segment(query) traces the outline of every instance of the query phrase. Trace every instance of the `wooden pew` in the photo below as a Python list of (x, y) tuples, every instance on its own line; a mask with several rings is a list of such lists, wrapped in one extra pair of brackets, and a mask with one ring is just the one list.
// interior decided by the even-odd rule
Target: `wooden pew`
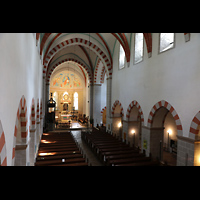
[(130, 163), (118, 164), (114, 166), (160, 166), (160, 165), (159, 161), (152, 161), (148, 162), (144, 162), (134, 163)]
[(134, 158), (130, 158), (122, 159), (110, 160), (109, 164), (112, 166), (114, 166), (118, 164), (134, 163), (140, 162), (151, 161), (151, 158), (149, 157), (136, 157)]
[(122, 154), (118, 155), (106, 156), (104, 157), (104, 161), (105, 161), (107, 166), (111, 165), (110, 164), (110, 161), (113, 160), (120, 159), (131, 158), (140, 157), (144, 157), (145, 155), (141, 153), (132, 153), (128, 154)]
[(85, 159), (83, 158), (73, 158), (71, 159), (63, 159), (65, 160), (61, 159), (51, 160), (37, 161), (35, 164), (35, 166), (45, 166), (49, 165), (60, 164), (64, 163), (69, 164), (76, 163), (85, 162)]
[(71, 166), (75, 167), (82, 166), (80, 167), (87, 166), (89, 165), (85, 162), (80, 162), (82, 163), (76, 163), (70, 164), (62, 163), (50, 165), (48, 166)]
[(54, 152), (50, 152), (54, 154), (52, 155), (40, 155), (39, 153), (36, 159), (37, 160), (42, 160), (44, 157), (44, 159), (49, 158), (56, 156), (67, 155), (73, 155), (80, 154), (82, 153), (78, 150), (79, 151), (68, 151)]
[(39, 146), (38, 153), (35, 164), (35, 166), (58, 166), (56, 165), (63, 166), (88, 166), (85, 159), (81, 153), (71, 133), (70, 132), (62, 133), (57, 133), (54, 132), (45, 134), (42, 135), (42, 141)]

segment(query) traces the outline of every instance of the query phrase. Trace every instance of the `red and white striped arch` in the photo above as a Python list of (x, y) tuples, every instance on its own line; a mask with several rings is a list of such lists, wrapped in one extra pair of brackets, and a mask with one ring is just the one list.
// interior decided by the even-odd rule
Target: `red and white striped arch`
[(127, 120), (129, 120), (131, 111), (134, 106), (135, 106), (138, 108), (141, 118), (141, 122), (143, 126), (144, 124), (144, 117), (143, 112), (140, 105), (139, 104), (136, 100), (135, 100), (131, 102), (128, 107), (126, 115)]
[(88, 73), (88, 77), (90, 81), (91, 84), (92, 82), (92, 74), (91, 69), (82, 62), (79, 60), (72, 58), (67, 58), (65, 59), (64, 59), (58, 62), (52, 66), (48, 69), (47, 74), (46, 81), (49, 82), (50, 82), (50, 78), (52, 73), (56, 67), (65, 62), (72, 61), (77, 63), (83, 67), (86, 71)]
[(14, 165), (15, 157), (15, 151), (16, 141), (18, 125), (19, 119), (21, 123), (21, 133), (19, 137), (21, 138), (21, 142), (24, 143), (28, 142), (27, 141), (28, 132), (27, 123), (28, 122), (27, 119), (27, 109), (26, 100), (24, 96), (24, 94), (20, 100), (19, 106), (18, 107), (16, 119), (14, 133), (13, 151), (12, 154), (12, 165)]
[(1, 166), (7, 166), (7, 156), (6, 147), (5, 136), (2, 125), (1, 120), (0, 123), (0, 156)]
[(195, 116), (192, 121), (190, 127), (190, 131), (189, 129), (190, 134), (196, 134), (194, 135), (198, 134), (199, 130), (198, 127), (200, 124), (200, 110)]
[(156, 112), (159, 108), (164, 107), (171, 113), (175, 121), (177, 129), (177, 134), (179, 135), (183, 135), (183, 130), (181, 122), (179, 117), (176, 111), (171, 104), (170, 105), (167, 101), (163, 100), (161, 101), (160, 101), (154, 105), (149, 114), (147, 125), (150, 129), (151, 127), (153, 122), (153, 118)]
[(119, 101), (120, 100), (116, 100), (113, 105), (111, 111), (112, 115), (114, 115), (115, 109), (117, 105), (119, 105), (121, 109), (121, 112), (120, 113), (123, 118), (124, 114), (124, 111), (122, 105)]
[(103, 116), (103, 113), (106, 108), (106, 106), (103, 108), (102, 108), (101, 112), (101, 116)]
[(45, 75), (48, 65), (48, 64), (53, 56), (58, 52), (64, 48), (69, 46), (76, 45), (81, 45), (87, 47), (88, 47), (100, 57), (103, 62), (106, 66), (109, 72), (109, 76), (112, 76), (112, 66), (110, 61), (106, 54), (96, 45), (89, 41), (81, 38), (74, 38), (72, 39), (66, 40), (57, 45), (48, 53), (45, 60), (44, 61), (44, 67), (43, 72)]

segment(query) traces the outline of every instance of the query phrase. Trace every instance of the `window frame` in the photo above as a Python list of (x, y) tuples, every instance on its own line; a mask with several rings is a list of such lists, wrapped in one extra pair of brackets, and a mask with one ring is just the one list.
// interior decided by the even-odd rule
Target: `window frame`
[[(126, 57), (125, 52), (121, 44), (119, 46), (118, 59), (118, 70), (121, 70), (125, 68), (126, 61)], [(124, 64), (122, 68), (120, 68), (120, 47), (121, 47), (124, 53)]]
[[(76, 99), (80, 98), (78, 96), (79, 96), (78, 92), (76, 92), (75, 93), (74, 91), (73, 97), (74, 101), (73, 102), (73, 106), (77, 112), (79, 106), (78, 105), (78, 100), (77, 101), (77, 110), (75, 104), (75, 99), (78, 98)], [(75, 95), (76, 93), (77, 93), (77, 96), (78, 97), (75, 97)]]
[(161, 37), (161, 33), (159, 33), (159, 37), (157, 38), (159, 38), (158, 45), (158, 54), (161, 54), (165, 52), (175, 48), (175, 43), (176, 41), (175, 38), (176, 40), (175, 35), (177, 34), (174, 33), (173, 47), (170, 48), (166, 50), (162, 51), (160, 51), (160, 43)]
[(143, 47), (142, 60), (137, 62), (135, 62), (135, 54), (136, 40), (136, 32), (134, 35), (134, 50), (133, 63), (134, 65), (138, 64), (144, 60), (144, 33), (143, 36)]

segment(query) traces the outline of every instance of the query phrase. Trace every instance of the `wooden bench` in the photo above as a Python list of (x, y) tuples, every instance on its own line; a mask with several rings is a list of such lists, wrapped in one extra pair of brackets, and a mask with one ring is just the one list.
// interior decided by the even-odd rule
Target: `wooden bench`
[[(41, 140), (46, 140), (46, 141), (42, 141), (39, 146), (38, 153), (35, 164), (35, 166), (51, 166), (55, 165), (64, 166), (88, 166), (85, 159), (81, 153), (71, 133), (70, 132), (62, 133), (57, 133), (53, 132), (51, 133), (43, 134)], [(43, 143), (46, 142), (47, 141), (47, 143)]]
[(112, 166), (114, 166), (118, 164), (119, 164), (134, 163), (147, 161), (151, 161), (151, 158), (149, 157), (137, 157), (133, 158), (129, 158), (123, 159), (110, 160), (109, 164)]
[(79, 167), (87, 166), (89, 165), (85, 162), (80, 162), (82, 163), (78, 163), (68, 164), (64, 163), (49, 165), (50, 166), (71, 166), (76, 167), (81, 166)]
[(79, 151), (62, 151), (60, 152), (52, 152), (51, 151), (52, 155), (40, 155), (40, 152), (38, 155), (36, 159), (36, 160), (40, 160), (44, 158), (48, 158), (49, 156), (49, 158), (57, 155), (72, 155), (81, 154), (81, 152)]
[(134, 163), (130, 163), (118, 164), (114, 166), (160, 166), (160, 162), (158, 161), (150, 161), (148, 162), (144, 162)]
[(118, 155), (106, 156), (104, 158), (105, 163), (106, 161), (106, 165), (110, 166), (109, 165), (111, 160), (121, 159), (130, 158), (140, 157), (144, 157), (145, 155), (141, 153), (131, 153), (129, 154), (122, 154)]
[(35, 166), (45, 166), (49, 165), (60, 164), (64, 163), (69, 164), (83, 162), (85, 162), (85, 159), (83, 158), (73, 158), (71, 159), (61, 159), (51, 160), (37, 161), (35, 164)]

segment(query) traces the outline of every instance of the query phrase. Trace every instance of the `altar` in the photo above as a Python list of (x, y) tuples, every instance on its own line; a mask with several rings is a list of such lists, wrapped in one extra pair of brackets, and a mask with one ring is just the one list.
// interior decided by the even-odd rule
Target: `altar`
[(66, 123), (70, 121), (71, 119), (71, 114), (68, 114), (68, 111), (62, 111), (60, 117), (61, 115), (61, 123)]

